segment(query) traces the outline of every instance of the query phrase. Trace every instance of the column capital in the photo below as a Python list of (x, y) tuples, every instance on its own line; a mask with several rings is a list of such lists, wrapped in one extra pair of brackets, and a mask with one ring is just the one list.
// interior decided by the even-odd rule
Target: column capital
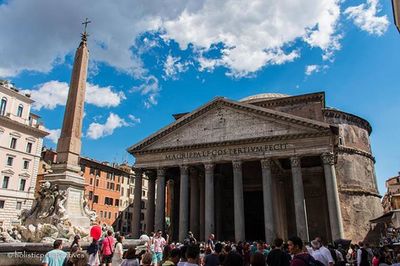
[(242, 165), (242, 161), (238, 160), (234, 160), (236, 161), (232, 161), (232, 165), (234, 170), (238, 170), (241, 169)]
[(322, 161), (324, 165), (328, 164), (330, 165), (334, 165), (334, 154), (331, 152), (325, 152), (327, 153), (323, 153), (321, 156)]
[(180, 165), (180, 170), (182, 175), (183, 174), (188, 175), (189, 167), (188, 165)]
[(270, 169), (272, 164), (272, 159), (270, 158), (267, 158), (263, 159), (259, 162), (261, 162), (261, 168), (264, 169)]
[(291, 163), (291, 167), (301, 167), (301, 158), (298, 156), (294, 156), (290, 158)]
[(157, 167), (157, 177), (160, 176), (164, 176), (165, 174), (165, 170), (167, 170), (163, 167), (159, 167), (158, 169)]
[(207, 163), (205, 163), (204, 166), (205, 171), (208, 172), (213, 172), (214, 170), (215, 164), (211, 162)]
[(146, 176), (147, 176), (149, 180), (152, 179), (152, 180), (156, 179), (157, 175), (157, 172), (154, 170), (147, 169), (144, 171), (145, 175)]
[(134, 171), (135, 177), (140, 176), (141, 177), (144, 172), (145, 171), (141, 168), (134, 168), (133, 171)]

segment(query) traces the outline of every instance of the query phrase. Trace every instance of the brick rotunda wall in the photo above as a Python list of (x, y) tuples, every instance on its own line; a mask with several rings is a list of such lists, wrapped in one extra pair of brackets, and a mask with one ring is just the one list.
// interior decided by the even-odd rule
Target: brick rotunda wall
[(371, 225), (368, 221), (381, 215), (383, 211), (377, 185), (374, 167), (374, 159), (372, 155), (370, 144), (369, 135), (371, 128), (368, 122), (356, 116), (335, 110), (325, 110), (324, 113), (326, 121), (339, 127), (339, 133), (338, 146), (336, 150), (337, 159), (336, 164), (336, 171), (339, 194), (344, 230), (344, 238), (356, 241), (365, 240), (366, 236), (371, 236)]

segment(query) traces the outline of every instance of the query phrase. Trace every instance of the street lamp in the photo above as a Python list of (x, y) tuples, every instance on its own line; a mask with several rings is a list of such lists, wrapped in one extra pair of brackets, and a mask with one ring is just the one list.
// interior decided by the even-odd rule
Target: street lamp
[(400, 32), (400, 0), (392, 0), (393, 14), (394, 18), (394, 22), (399, 32)]

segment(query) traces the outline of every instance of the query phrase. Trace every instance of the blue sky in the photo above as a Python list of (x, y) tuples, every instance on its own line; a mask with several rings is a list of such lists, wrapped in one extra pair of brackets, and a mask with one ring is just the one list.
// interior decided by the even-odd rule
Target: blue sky
[(37, 101), (34, 112), (41, 115), (46, 128), (52, 131), (53, 140), (45, 139), (45, 146), (55, 147), (54, 140), (61, 125), (74, 52), (80, 41), (81, 21), (88, 16), (92, 22), (88, 27), (90, 56), (87, 102), (84, 117), (82, 154), (100, 161), (120, 162), (124, 160), (133, 161), (126, 148), (173, 121), (172, 114), (190, 111), (217, 96), (223, 96), (236, 100), (258, 93), (273, 92), (295, 95), (320, 91), (326, 91), (326, 105), (358, 115), (368, 120), (373, 128), (371, 138), (380, 190), (384, 194), (384, 180), (400, 172), (400, 154), (399, 91), (400, 34), (394, 26), (390, 1), (369, 0), (363, 1), (307, 0), (263, 1), (259, 0), (245, 1), (228, 0), (223, 2), (207, 1), (164, 1), (158, 0), (143, 2), (121, 1), (117, 4), (105, 1), (51, 1), (49, 0), (0, 1), (0, 78), (11, 80), (18, 88), (30, 91)]

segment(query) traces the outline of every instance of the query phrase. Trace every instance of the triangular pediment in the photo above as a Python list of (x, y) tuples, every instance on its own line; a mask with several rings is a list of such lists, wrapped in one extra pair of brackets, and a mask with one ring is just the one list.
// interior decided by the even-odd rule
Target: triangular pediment
[(128, 149), (129, 152), (181, 147), (200, 144), (235, 141), (260, 138), (318, 133), (322, 131), (330, 131), (329, 124), (300, 117), (244, 103), (232, 101), (222, 98), (218, 98), (180, 118), (176, 121)]
[(1, 171), (2, 174), (7, 175), (14, 175), (14, 171), (10, 169), (5, 169)]

